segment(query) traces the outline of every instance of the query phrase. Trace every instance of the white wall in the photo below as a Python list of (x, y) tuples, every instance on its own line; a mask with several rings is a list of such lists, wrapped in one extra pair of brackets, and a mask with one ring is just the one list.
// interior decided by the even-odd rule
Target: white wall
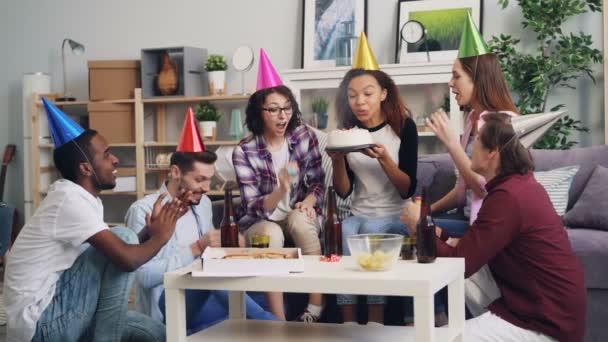
[[(88, 0), (2, 0), (0, 4), (0, 44), (3, 48), (0, 63), (0, 148), (9, 142), (17, 143), (20, 151), (22, 139), (21, 102), (21, 80), (24, 72), (43, 71), (51, 74), (53, 91), (62, 91), (60, 45), (63, 38), (69, 37), (86, 45), (86, 54), (82, 56), (68, 56), (68, 75), (72, 91), (79, 99), (88, 98), (88, 79), (86, 61), (90, 59), (137, 59), (142, 48), (186, 45), (207, 48), (209, 52), (230, 55), (237, 46), (245, 44), (257, 49), (264, 46), (278, 70), (300, 67), (302, 12), (302, 0), (133, 0), (129, 1), (113, 0), (96, 1)], [(551, 96), (551, 103), (565, 103), (573, 113), (592, 129), (592, 133), (581, 138), (582, 145), (603, 144), (603, 76), (600, 67), (596, 67), (597, 86), (586, 80), (578, 82), (578, 91), (563, 90)], [(380, 63), (394, 62), (397, 12), (397, 0), (368, 0), (368, 37)], [(484, 4), (484, 35), (487, 39), (493, 34), (503, 32), (521, 35), (521, 13), (513, 3), (506, 11), (501, 11), (494, 0), (482, 0)], [(16, 163), (10, 168), (7, 198), (11, 203), (21, 203), (23, 198), (23, 165), (19, 154)], [(572, 22), (569, 28), (592, 33), (597, 47), (601, 49), (602, 35), (602, 20), (600, 14), (587, 14)], [(240, 86), (238, 75), (228, 72), (229, 89), (237, 91)], [(257, 71), (257, 64), (246, 77), (248, 87), (254, 87)]]

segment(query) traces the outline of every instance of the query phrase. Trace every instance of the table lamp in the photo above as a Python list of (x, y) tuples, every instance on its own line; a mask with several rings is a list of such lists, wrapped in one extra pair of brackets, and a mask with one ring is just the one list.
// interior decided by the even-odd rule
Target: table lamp
[(76, 99), (70, 96), (68, 92), (66, 65), (66, 61), (65, 50), (66, 42), (70, 46), (70, 50), (71, 50), (73, 54), (78, 55), (84, 53), (85, 49), (84, 45), (73, 40), (68, 38), (65, 38), (62, 43), (61, 51), (62, 55), (63, 80), (63, 97), (57, 98), (56, 101), (75, 101)]

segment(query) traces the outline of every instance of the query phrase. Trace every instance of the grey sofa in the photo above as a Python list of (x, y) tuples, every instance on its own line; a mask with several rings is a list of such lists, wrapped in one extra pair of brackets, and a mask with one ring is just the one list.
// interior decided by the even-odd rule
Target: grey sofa
[[(588, 297), (587, 327), (586, 342), (608, 342), (608, 285), (608, 226), (601, 229), (589, 229), (585, 224), (575, 227), (569, 227), (568, 232), (572, 246), (584, 267)], [(581, 195), (596, 165), (600, 165), (608, 168), (608, 146), (603, 145), (585, 148), (578, 148), (565, 151), (554, 151), (534, 150), (533, 155), (537, 171), (543, 171), (571, 165), (580, 165), (580, 169), (574, 178), (569, 192), (568, 211), (572, 208)], [(456, 178), (453, 162), (448, 154), (434, 154), (419, 156), (417, 176), (418, 182), (416, 193), (420, 194), (422, 186), (427, 186), (432, 201), (436, 201), (453, 188)], [(218, 228), (223, 212), (223, 201), (215, 201), (213, 205), (214, 223)], [(331, 162), (324, 163), (324, 167), (331, 167)], [(608, 211), (608, 207), (596, 209)], [(240, 200), (235, 199), (235, 205)], [(606, 191), (608, 191), (608, 184), (606, 184)]]
[[(608, 341), (608, 290), (608, 227), (590, 229), (587, 225), (583, 224), (579, 226), (568, 227), (568, 232), (573, 249), (579, 258), (584, 268), (588, 298), (587, 324), (586, 342), (603, 342)], [(604, 145), (584, 148), (579, 148), (563, 151), (532, 150), (536, 171), (544, 171), (571, 165), (580, 165), (580, 169), (574, 178), (570, 188), (567, 211), (571, 209), (579, 199), (593, 171), (597, 165), (608, 167), (608, 146)], [(424, 186), (428, 187), (433, 202), (453, 188), (456, 177), (453, 163), (448, 154), (420, 156), (418, 166), (418, 182), (417, 193)], [(608, 211), (608, 207), (598, 207), (597, 210)], [(604, 196), (608, 189), (608, 182), (604, 190)]]

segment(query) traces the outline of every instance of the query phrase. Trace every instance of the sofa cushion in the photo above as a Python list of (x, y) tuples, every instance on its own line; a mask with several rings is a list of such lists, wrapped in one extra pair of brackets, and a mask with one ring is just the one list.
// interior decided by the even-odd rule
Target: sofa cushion
[(446, 194), (453, 189), (456, 181), (456, 175), (454, 165), (449, 154), (445, 153), (443, 154), (421, 155), (418, 157), (417, 178), (417, 187), (415, 192), (415, 196), (419, 196), (421, 194), (423, 186), (427, 188), (429, 197), (431, 202), (434, 202), (440, 199)]
[(574, 148), (569, 150), (532, 150), (536, 170), (541, 171), (550, 170), (569, 165), (580, 165), (579, 171), (574, 177), (570, 191), (567, 209), (571, 209), (580, 196), (591, 174), (598, 164), (608, 168), (608, 145), (598, 145), (598, 146)]
[(568, 197), (569, 191), (573, 178), (579, 169), (579, 165), (574, 165), (560, 168), (548, 171), (538, 171), (534, 172), (534, 176), (538, 182), (544, 187), (558, 215), (562, 215), (565, 213), (568, 202)]
[(573, 249), (575, 253), (579, 258), (584, 268), (586, 287), (596, 289), (608, 289), (608, 272), (606, 272), (606, 260), (608, 260), (608, 234), (604, 231), (579, 228), (581, 229), (568, 229), (567, 232)]
[(565, 224), (570, 227), (581, 227), (598, 229), (608, 231), (608, 199), (608, 168), (597, 166), (590, 177), (581, 195), (570, 211), (565, 214), (564, 219)]

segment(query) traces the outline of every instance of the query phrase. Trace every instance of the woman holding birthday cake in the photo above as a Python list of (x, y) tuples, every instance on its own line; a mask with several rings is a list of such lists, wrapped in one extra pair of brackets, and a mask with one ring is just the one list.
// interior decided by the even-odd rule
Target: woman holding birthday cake
[[(339, 151), (328, 143), (328, 149), (333, 165), (333, 185), (339, 196), (346, 197), (352, 193), (352, 216), (345, 219), (342, 224), (343, 249), (345, 256), (350, 254), (347, 242), (347, 237), (355, 234), (395, 232), (405, 234), (405, 227), (399, 217), (406, 201), (414, 192), (416, 185), (418, 138), (416, 126), (408, 110), (401, 100), (398, 90), (393, 80), (385, 73), (379, 70), (373, 53), (369, 47), (364, 33), (362, 33), (353, 69), (347, 72), (340, 85), (336, 104), (342, 126), (353, 130), (356, 135), (362, 137), (359, 142), (369, 142), (359, 130), (365, 130), (367, 135), (371, 135), (373, 146), (361, 149), (356, 152)], [(383, 324), (385, 298), (371, 296), (367, 298), (369, 323)], [(356, 296), (340, 295), (337, 302), (342, 306), (344, 323), (355, 323), (357, 315), (355, 311)]]

